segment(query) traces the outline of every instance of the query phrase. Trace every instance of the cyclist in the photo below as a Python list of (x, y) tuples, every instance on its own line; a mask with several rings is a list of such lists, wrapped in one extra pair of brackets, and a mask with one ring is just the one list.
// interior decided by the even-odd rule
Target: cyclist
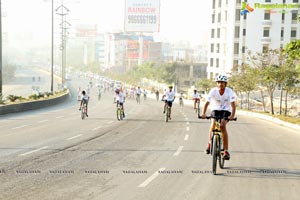
[(157, 102), (159, 99), (159, 90), (156, 90), (155, 94), (156, 96)]
[(79, 112), (81, 109), (83, 104), (86, 104), (86, 115), (88, 118), (88, 105), (89, 97), (87, 93), (83, 90), (82, 93), (82, 97), (81, 98)]
[(136, 91), (136, 95), (137, 97), (136, 96), (137, 100), (138, 102), (140, 100), (140, 96), (142, 92), (141, 88), (140, 87), (139, 85), (138, 88)]
[[(175, 97), (175, 92), (173, 91), (173, 87), (171, 84), (169, 87), (169, 91), (166, 91), (164, 95), (162, 97), (162, 101), (166, 96), (165, 102), (164, 109), (163, 113), (165, 113), (166, 108), (167, 104), (169, 105), (170, 109), (170, 117), (171, 115), (171, 110), (173, 101), (174, 103)], [(171, 117), (170, 118), (171, 120)]]
[(119, 103), (122, 108), (123, 114), (123, 118), (125, 118), (125, 113), (124, 108), (125, 98), (124, 94), (121, 89), (118, 88), (116, 89), (115, 90), (114, 102), (119, 102)]
[[(218, 75), (216, 78), (217, 87), (211, 89), (207, 97), (207, 101), (204, 106), (202, 113), (202, 118), (206, 118), (206, 111), (209, 105), (210, 105), (210, 110), (212, 111), (211, 115), (217, 117), (227, 118), (230, 120), (234, 119), (236, 108), (235, 102), (236, 98), (235, 95), (232, 89), (227, 87), (227, 77), (224, 75)], [(228, 135), (226, 127), (228, 121), (224, 119), (221, 120), (220, 128), (222, 132), (222, 135), (224, 143), (224, 157), (225, 161), (230, 159), (230, 155), (228, 151)], [(214, 128), (214, 123), (215, 119), (213, 119), (211, 125), (209, 132), (209, 137), (208, 146), (205, 153), (209, 154), (210, 152), (211, 139), (212, 135), (212, 131), (215, 127)]]
[(196, 108), (196, 104), (199, 102), (200, 105), (200, 96), (197, 92), (197, 89), (194, 89), (194, 94), (193, 92), (192, 98), (194, 102), (194, 110), (198, 109)]
[(181, 92), (179, 98), (179, 104), (183, 106), (183, 99), (184, 97), (183, 92)]
[(145, 89), (143, 90), (144, 100), (148, 99), (147, 98), (147, 91)]

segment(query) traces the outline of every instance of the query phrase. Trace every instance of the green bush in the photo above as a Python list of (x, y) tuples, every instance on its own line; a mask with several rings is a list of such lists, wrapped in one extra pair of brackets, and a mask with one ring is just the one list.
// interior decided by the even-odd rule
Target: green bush
[(32, 95), (31, 96), (30, 94), (29, 99), (33, 99), (36, 100), (40, 97), (38, 95), (34, 94)]
[(25, 99), (23, 97), (14, 95), (11, 95), (7, 96), (7, 99), (12, 102), (16, 102), (14, 101), (19, 100)]

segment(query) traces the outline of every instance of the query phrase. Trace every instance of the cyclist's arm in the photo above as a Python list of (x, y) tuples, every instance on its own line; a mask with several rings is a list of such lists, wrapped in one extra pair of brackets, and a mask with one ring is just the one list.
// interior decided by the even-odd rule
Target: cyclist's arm
[(231, 120), (234, 118), (236, 110), (236, 107), (235, 102), (231, 102), (231, 106), (232, 110), (231, 114), (228, 118)]
[(208, 107), (210, 103), (211, 102), (207, 101), (204, 106), (202, 112), (202, 118), (206, 118), (206, 112)]

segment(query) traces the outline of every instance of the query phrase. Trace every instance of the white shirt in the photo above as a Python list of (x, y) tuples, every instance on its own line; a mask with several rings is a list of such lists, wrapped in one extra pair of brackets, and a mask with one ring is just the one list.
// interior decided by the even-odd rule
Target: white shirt
[(200, 96), (198, 93), (193, 93), (192, 98), (197, 99), (198, 98), (199, 100)]
[(119, 101), (120, 103), (124, 103), (125, 97), (123, 93), (121, 92), (118, 93), (120, 94), (115, 94), (116, 101)]
[(136, 94), (141, 94), (142, 93), (141, 89), (137, 89)]
[(211, 110), (223, 110), (231, 112), (231, 102), (235, 102), (236, 98), (234, 93), (232, 89), (227, 87), (226, 87), (223, 95), (220, 95), (219, 90), (217, 87), (211, 89), (207, 97), (207, 101), (210, 102), (210, 106)]
[(173, 91), (169, 92), (171, 91), (167, 91), (165, 92), (166, 100), (169, 101), (173, 101), (175, 96), (175, 92)]
[(82, 95), (82, 100), (89, 100), (89, 98), (88, 94), (84, 94), (86, 95)]

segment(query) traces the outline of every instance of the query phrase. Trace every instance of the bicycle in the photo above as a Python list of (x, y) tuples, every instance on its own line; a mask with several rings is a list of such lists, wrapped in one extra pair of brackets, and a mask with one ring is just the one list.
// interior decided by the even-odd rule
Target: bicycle
[(196, 106), (195, 113), (199, 115), (197, 116), (200, 116), (200, 99), (195, 100), (196, 102)]
[(137, 104), (140, 104), (140, 94), (137, 94), (136, 96), (136, 100)]
[(160, 100), (165, 102), (164, 110), (165, 118), (165, 122), (168, 122), (171, 118), (170, 114), (171, 112), (171, 108), (167, 101), (168, 100), (162, 100), (164, 99)]
[[(212, 171), (215, 176), (216, 174), (217, 166), (217, 162), (219, 159), (219, 167), (222, 169), (224, 169), (225, 160), (224, 158), (224, 154), (223, 141), (220, 125), (222, 119), (229, 120), (228, 118), (211, 116), (207, 116), (206, 119), (212, 119), (210, 118), (216, 119), (215, 122), (215, 128), (216, 129), (212, 130), (212, 137), (211, 139), (212, 143), (210, 146), (210, 152), (212, 156)], [(233, 121), (236, 121), (237, 119), (238, 118), (234, 118)]]
[(87, 116), (87, 107), (86, 103), (83, 103), (81, 110), (81, 116), (82, 120), (86, 118), (85, 117)]
[(98, 96), (98, 101), (102, 100), (101, 99), (101, 93), (99, 93)]
[(123, 120), (123, 109), (120, 103), (118, 102), (120, 101), (115, 102), (117, 103), (117, 111), (116, 112), (118, 121)]
[(182, 108), (184, 105), (183, 98), (179, 98), (179, 104)]

